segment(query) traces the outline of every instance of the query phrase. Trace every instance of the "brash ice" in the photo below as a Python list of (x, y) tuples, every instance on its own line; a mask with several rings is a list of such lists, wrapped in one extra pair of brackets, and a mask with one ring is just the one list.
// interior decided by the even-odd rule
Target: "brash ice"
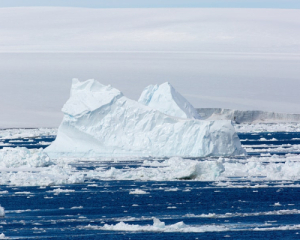
[[(196, 118), (192, 105), (175, 91), (169, 96), (168, 103), (164, 103), (164, 98), (159, 98), (161, 107), (165, 104), (172, 109), (175, 105), (177, 109), (159, 110), (130, 99), (126, 97), (118, 90), (109, 85), (105, 86), (94, 80), (88, 80), (83, 82), (73, 79), (70, 98), (63, 107), (64, 118), (58, 130), (56, 140), (45, 150), (51, 158), (62, 156), (80, 156), (84, 157), (95, 156), (125, 156), (137, 156), (168, 157), (172, 156), (191, 157), (218, 156), (228, 156), (246, 154), (241, 146), (240, 141), (230, 121), (225, 120), (219, 121), (207, 121), (190, 118)], [(189, 114), (177, 116), (181, 112), (189, 112)], [(168, 87), (160, 89), (170, 89), (169, 84), (164, 84)], [(164, 92), (160, 91), (161, 97)]]

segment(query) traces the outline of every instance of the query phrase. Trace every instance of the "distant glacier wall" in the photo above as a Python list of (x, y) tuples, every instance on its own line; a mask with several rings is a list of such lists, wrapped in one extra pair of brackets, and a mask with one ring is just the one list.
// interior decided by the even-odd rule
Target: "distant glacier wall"
[(198, 108), (197, 110), (202, 119), (209, 120), (231, 120), (237, 123), (252, 123), (265, 122), (269, 123), (284, 122), (300, 122), (300, 114), (289, 114), (283, 113), (269, 112), (254, 110), (248, 110), (246, 111), (230, 109), (216, 108)]

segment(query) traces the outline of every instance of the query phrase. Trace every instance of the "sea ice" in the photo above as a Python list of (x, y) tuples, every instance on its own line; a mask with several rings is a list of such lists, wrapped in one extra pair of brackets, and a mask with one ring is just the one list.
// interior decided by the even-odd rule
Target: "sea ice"
[(19, 147), (15, 148), (5, 148), (0, 150), (0, 169), (26, 167), (26, 168), (31, 167), (43, 167), (48, 166), (52, 164), (48, 155), (44, 153), (45, 152), (41, 149), (29, 149), (22, 147)]
[(53, 158), (64, 156), (73, 157), (86, 156), (84, 157), (99, 156), (151, 156), (155, 157), (172, 156), (197, 157), (210, 156), (222, 156), (241, 155), (246, 153), (241, 146), (239, 139), (230, 121), (205, 121), (194, 119), (184, 119), (171, 116), (127, 98), (118, 90), (110, 86), (105, 86), (94, 80), (88, 80), (80, 83), (77, 79), (73, 79), (70, 98), (63, 107), (64, 118), (58, 130), (57, 138), (45, 151)]
[(104, 179), (131, 180), (152, 180), (157, 181), (188, 180), (209, 181), (213, 181), (219, 178), (222, 172), (225, 170), (222, 162), (218, 161), (201, 161), (185, 159), (178, 157), (173, 157), (173, 158), (165, 160), (161, 162), (153, 161), (144, 161), (143, 165), (137, 168), (119, 169), (112, 167), (108, 170), (100, 171), (97, 173), (97, 177)]
[(226, 227), (221, 225), (211, 225), (191, 226), (187, 225), (182, 222), (174, 223), (176, 224), (166, 225), (165, 223), (154, 217), (153, 220), (153, 225), (145, 225), (129, 224), (122, 222), (117, 223), (116, 225), (111, 224), (113, 225), (105, 224), (103, 227), (99, 226), (95, 226), (89, 225), (83, 228), (89, 229), (100, 230), (117, 231), (121, 231), (144, 232), (213, 232), (226, 231), (230, 230)]
[(135, 190), (129, 192), (129, 194), (149, 194), (147, 192), (139, 189), (135, 189)]
[(18, 128), (15, 128), (11, 129), (0, 129), (0, 139), (14, 139), (29, 138), (33, 138), (41, 136), (57, 135), (57, 128), (45, 128), (27, 129)]
[[(185, 180), (208, 181), (235, 181), (239, 179), (254, 181), (277, 180), (291, 180), (296, 181), (300, 179), (300, 169), (299, 156), (286, 156), (284, 159), (279, 156), (273, 156), (271, 157), (253, 157), (245, 159), (219, 158), (218, 160), (214, 159), (202, 160), (194, 160), (175, 157), (158, 162), (156, 161), (145, 160), (143, 164), (139, 167), (118, 169), (112, 167), (108, 170), (98, 169), (97, 173), (90, 172), (87, 177), (103, 179), (126, 180), (140, 180), (163, 181)], [(225, 186), (230, 185), (230, 182)]]
[(238, 132), (250, 133), (251, 131), (252, 133), (259, 132), (300, 132), (300, 123), (278, 123), (274, 124), (270, 123), (256, 123), (248, 124), (250, 123), (246, 123), (242, 124), (234, 124), (235, 130)]
[(168, 115), (181, 118), (199, 119), (201, 118), (194, 107), (181, 95), (174, 89), (170, 83), (167, 82), (160, 85), (150, 85), (145, 88), (140, 97), (138, 101), (139, 102), (145, 105), (160, 111)]

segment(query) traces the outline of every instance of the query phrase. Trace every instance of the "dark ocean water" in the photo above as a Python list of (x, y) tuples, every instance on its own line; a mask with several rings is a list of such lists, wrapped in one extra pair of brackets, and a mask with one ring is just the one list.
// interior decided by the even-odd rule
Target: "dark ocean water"
[[(237, 181), (229, 187), (218, 182), (182, 181), (105, 181), (90, 179), (82, 184), (40, 187), (0, 186), (0, 205), (5, 208), (6, 216), (0, 219), (0, 233), (4, 233), (6, 237), (28, 239), (32, 238), (36, 239), (224, 239), (300, 239), (300, 181), (279, 181), (247, 182)], [(259, 156), (261, 152), (280, 155), (291, 154), (289, 146), (300, 144), (300, 133), (248, 133), (239, 135), (242, 143), (250, 154)], [(46, 147), (46, 143), (54, 140), (55, 136), (49, 136), (31, 139), (0, 140), (14, 147), (19, 146), (34, 148)], [(76, 165), (77, 169), (88, 168), (94, 168), (88, 163)], [(166, 225), (153, 225), (153, 218), (158, 219)], [(128, 167), (129, 162), (118, 163), (118, 168)], [(145, 194), (129, 194), (136, 189), (142, 190)], [(283, 146), (280, 152), (276, 150), (279, 146)], [(135, 167), (132, 162), (130, 167)]]

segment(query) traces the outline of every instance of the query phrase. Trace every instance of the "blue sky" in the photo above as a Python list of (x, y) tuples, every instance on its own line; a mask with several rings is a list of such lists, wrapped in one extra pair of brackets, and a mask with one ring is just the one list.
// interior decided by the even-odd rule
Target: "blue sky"
[(0, 7), (9, 7), (32, 6), (60, 6), (77, 7), (100, 8), (149, 8), (172, 7), (186, 7), (190, 8), (197, 7), (224, 8), (279, 8), (296, 9), (300, 9), (300, 0), (162, 0), (104, 0), (0, 0)]

